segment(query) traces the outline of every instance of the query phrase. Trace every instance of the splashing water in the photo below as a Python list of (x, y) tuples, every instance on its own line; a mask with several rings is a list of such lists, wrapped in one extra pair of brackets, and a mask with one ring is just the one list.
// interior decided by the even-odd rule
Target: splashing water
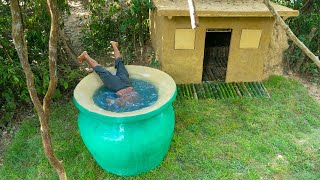
[(94, 93), (93, 98), (94, 103), (101, 108), (108, 111), (117, 112), (126, 112), (138, 110), (152, 105), (157, 101), (158, 97), (158, 95), (156, 87), (149, 82), (141, 80), (134, 79), (130, 79), (133, 87), (136, 92), (136, 93), (131, 94), (133, 95), (135, 100), (132, 102), (125, 102), (122, 106), (117, 103), (113, 101), (114, 102), (107, 102), (106, 98), (107, 99), (112, 99), (116, 101), (121, 99), (116, 95), (116, 93), (110, 90), (104, 86), (101, 87)]

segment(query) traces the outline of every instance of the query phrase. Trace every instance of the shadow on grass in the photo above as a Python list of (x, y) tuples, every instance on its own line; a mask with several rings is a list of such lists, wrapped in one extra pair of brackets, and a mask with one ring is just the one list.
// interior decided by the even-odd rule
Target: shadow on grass
[[(308, 95), (307, 91), (297, 81), (275, 76), (264, 83), (272, 96), (272, 99), (264, 98), (229, 99), (225, 100), (181, 100), (174, 103), (176, 118), (176, 123), (174, 135), (168, 154), (160, 166), (142, 175), (134, 177), (134, 179), (188, 179), (218, 178), (257, 179), (261, 178), (300, 179), (316, 179), (320, 177), (320, 158), (319, 153), (320, 143), (317, 139), (320, 135), (320, 105)], [(54, 146), (56, 154), (63, 162), (70, 179), (116, 179), (120, 177), (105, 172), (97, 165), (83, 144), (77, 128), (77, 111), (71, 100), (66, 103), (60, 102), (53, 105), (50, 123)], [(7, 179), (57, 179), (56, 171), (52, 169), (43, 152), (37, 117), (25, 119), (12, 142), (7, 148), (4, 158), (4, 163), (0, 168), (0, 177)]]

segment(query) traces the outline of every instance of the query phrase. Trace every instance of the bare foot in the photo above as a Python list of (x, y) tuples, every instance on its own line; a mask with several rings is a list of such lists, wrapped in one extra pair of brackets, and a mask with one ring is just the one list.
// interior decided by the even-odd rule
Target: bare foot
[(79, 62), (82, 63), (85, 61), (88, 55), (87, 51), (83, 51), (83, 52), (78, 58)]
[(118, 42), (114, 41), (112, 41), (110, 42), (113, 47), (118, 47)]

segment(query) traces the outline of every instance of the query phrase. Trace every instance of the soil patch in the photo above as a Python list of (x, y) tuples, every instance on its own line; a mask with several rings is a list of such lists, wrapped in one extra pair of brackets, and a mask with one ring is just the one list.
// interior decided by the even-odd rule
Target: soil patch
[(307, 77), (297, 74), (290, 72), (289, 71), (288, 75), (284, 75), (286, 76), (294, 79), (297, 80), (302, 83), (304, 87), (308, 90), (310, 96), (311, 96), (315, 99), (320, 103), (320, 84), (314, 83), (311, 82)]
[(70, 9), (70, 15), (66, 14), (62, 15), (62, 16), (64, 23), (64, 31), (68, 39), (71, 43), (71, 45), (76, 54), (80, 54), (84, 50), (82, 44), (80, 40), (81, 36), (81, 32), (84, 27), (88, 21), (88, 19), (90, 15), (89, 11), (85, 8), (82, 1), (78, 1), (74, 0), (76, 1), (68, 1), (68, 2)]

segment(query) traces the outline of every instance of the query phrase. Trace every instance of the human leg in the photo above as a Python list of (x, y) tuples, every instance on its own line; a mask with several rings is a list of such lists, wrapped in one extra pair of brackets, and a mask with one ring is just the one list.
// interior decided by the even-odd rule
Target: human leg
[(110, 89), (115, 91), (118, 89), (115, 89), (114, 84), (113, 82), (115, 82), (119, 81), (120, 78), (111, 74), (110, 72), (98, 64), (95, 60), (90, 57), (86, 51), (84, 51), (78, 58), (80, 62), (80, 63), (87, 62), (91, 67), (98, 75), (105, 85)]
[(81, 64), (82, 63), (85, 61), (93, 68), (94, 68), (99, 65), (97, 62), (88, 55), (87, 51), (84, 51), (78, 58)]
[(114, 41), (111, 41), (112, 49), (113, 47), (115, 59), (119, 58), (121, 55), (121, 54), (118, 48), (118, 42)]
[(99, 65), (95, 67), (94, 70), (99, 76), (102, 81), (106, 87), (115, 92), (116, 92), (127, 87), (128, 87), (132, 86), (128, 83), (130, 82), (123, 81), (122, 78), (116, 75), (111, 74), (109, 71), (101, 66), (100, 67)]
[(119, 50), (118, 49), (118, 42), (112, 41), (111, 40), (111, 44), (112, 46), (114, 51), (115, 61), (115, 67), (117, 70), (116, 75), (123, 79), (128, 79), (129, 82), (129, 75), (127, 71), (121, 58), (121, 54)]

